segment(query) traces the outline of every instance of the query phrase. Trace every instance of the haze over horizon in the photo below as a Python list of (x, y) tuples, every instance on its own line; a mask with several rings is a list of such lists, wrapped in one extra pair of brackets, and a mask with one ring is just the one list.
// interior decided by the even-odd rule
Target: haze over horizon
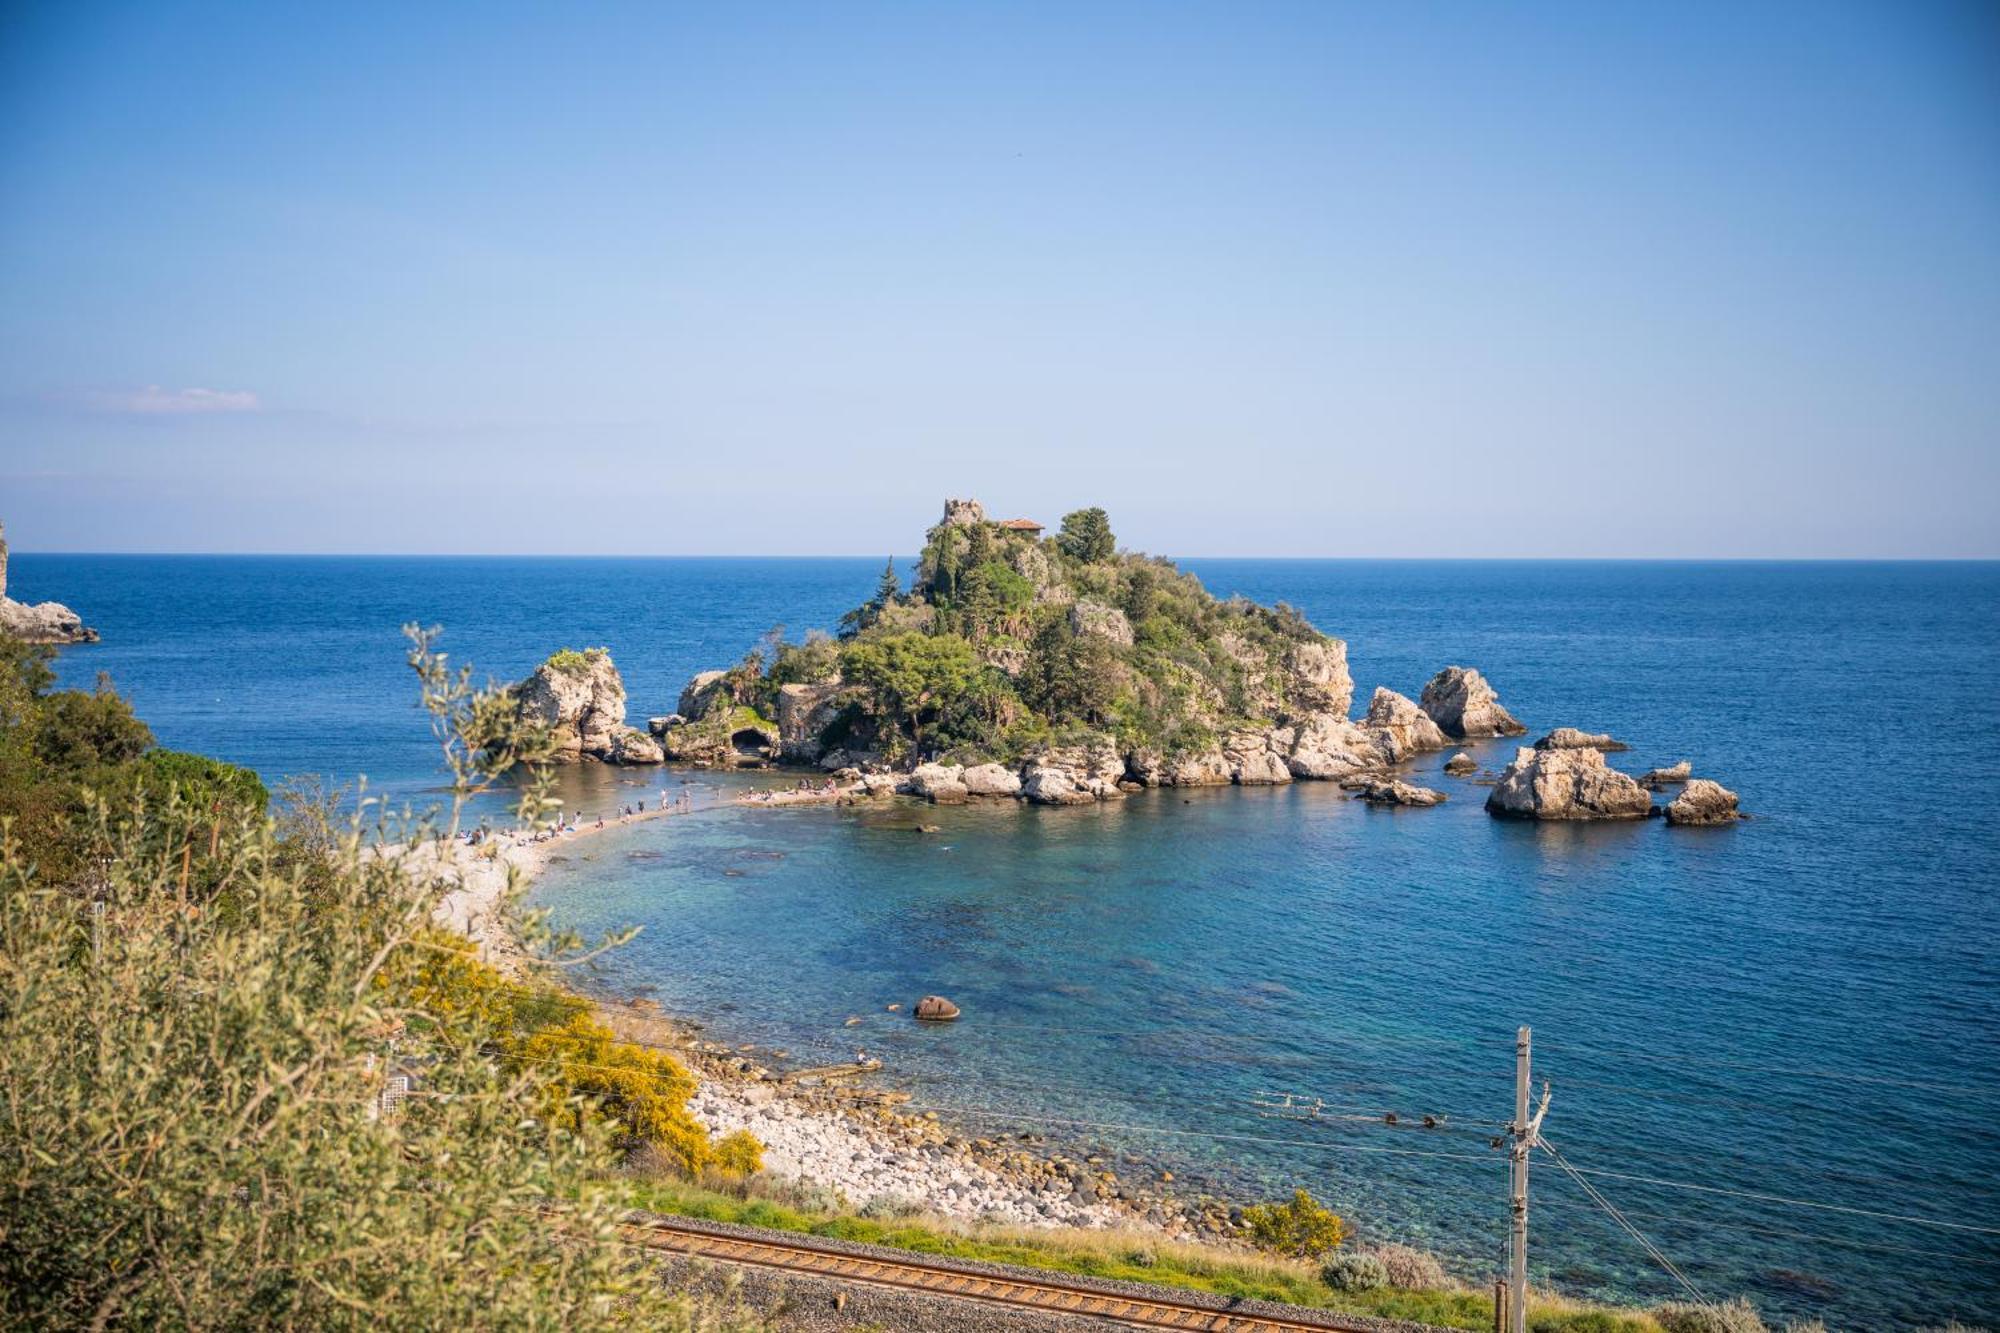
[(2000, 9), (1972, 3), (1386, 8), (1266, 5), (596, 7), (555, 15), (519, 5), (290, 11), (197, 4), (17, 7), (0, 33), (0, 512), (18, 551), (874, 555), (911, 547), (949, 494), (1045, 522), (1097, 503), (1128, 547), (1195, 556), (2000, 558)]

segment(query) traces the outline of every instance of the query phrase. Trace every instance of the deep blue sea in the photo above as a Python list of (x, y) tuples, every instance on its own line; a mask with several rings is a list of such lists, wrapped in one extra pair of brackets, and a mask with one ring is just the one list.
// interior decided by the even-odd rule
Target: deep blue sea
[[(1510, 1112), (1514, 1028), (1534, 1026), (1537, 1072), (1553, 1085), (1546, 1137), (1705, 1291), (1748, 1294), (1767, 1311), (1864, 1329), (2000, 1315), (2000, 565), (1189, 561), (1213, 591), (1289, 602), (1348, 643), (1360, 702), (1378, 682), (1412, 695), (1443, 664), (1478, 665), (1528, 726), (1608, 730), (1634, 747), (1613, 761), (1637, 770), (1682, 759), (1740, 792), (1755, 820), (1727, 830), (1535, 826), (1488, 819), (1481, 788), (1418, 768), (1453, 799), (1434, 811), (1371, 811), (1326, 785), (1154, 793), (1087, 809), (924, 808), (939, 834), (913, 834), (917, 811), (710, 809), (585, 841), (537, 887), (560, 921), (587, 931), (642, 925), (595, 982), (709, 1020), (713, 1034), (818, 1058), (869, 1049), (920, 1104), (978, 1130), (1035, 1129), (1121, 1151), (1243, 1195), (1307, 1186), (1372, 1234), (1434, 1246), (1469, 1277), (1490, 1276), (1505, 1250), (1506, 1168), (1487, 1138)], [(250, 764), (272, 779), (312, 772), (419, 803), (435, 800), (437, 775), (396, 629), (405, 620), (444, 623), (453, 654), (504, 680), (561, 646), (609, 645), (629, 685), (634, 720), (669, 709), (688, 674), (734, 661), (771, 624), (824, 628), (874, 587), (876, 560), (173, 558), (21, 555), (12, 566), (14, 595), (68, 601), (104, 632), (104, 644), (64, 652), (66, 682), (108, 671), (165, 743)], [(1553, 1162), (1534, 1168), (1533, 1257), (1538, 1276), (1579, 1294), (1659, 1299), (1676, 1289)], [(636, 797), (635, 774), (571, 773), (570, 798), (587, 810)], [(956, 1026), (920, 1027), (884, 1009), (935, 991), (964, 1006)], [(1326, 1104), (1316, 1121), (1274, 1112), (1285, 1096)], [(712, 798), (749, 779), (700, 776)], [(1511, 752), (1504, 742), (1475, 751), (1494, 768)]]

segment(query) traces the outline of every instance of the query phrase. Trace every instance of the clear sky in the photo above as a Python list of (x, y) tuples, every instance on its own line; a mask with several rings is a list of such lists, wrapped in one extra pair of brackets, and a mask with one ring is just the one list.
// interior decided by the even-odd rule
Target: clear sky
[(102, 5), (72, 1), (0, 9), (0, 512), (18, 549), (870, 554), (911, 549), (948, 494), (1044, 520), (1098, 502), (1128, 545), (1183, 555), (2000, 556), (2000, 5), (1939, 0), (1572, 4), (992, 3)]

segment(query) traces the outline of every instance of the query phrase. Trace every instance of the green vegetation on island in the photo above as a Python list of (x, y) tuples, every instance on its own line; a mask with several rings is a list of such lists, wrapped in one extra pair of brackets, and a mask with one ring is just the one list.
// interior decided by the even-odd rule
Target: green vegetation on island
[(1264, 607), (1242, 598), (1219, 599), (1167, 560), (1118, 550), (1106, 512), (1093, 507), (1068, 514), (1048, 539), (1027, 521), (994, 522), (972, 501), (949, 501), (943, 519), (928, 531), (913, 582), (904, 590), (891, 561), (871, 598), (843, 616), (837, 639), (817, 634), (789, 643), (776, 631), (732, 670), (698, 676), (680, 702), (689, 725), (734, 735), (740, 728), (714, 722), (718, 704), (750, 709), (788, 759), (811, 761), (834, 749), (895, 764), (935, 758), (961, 763), (1012, 762), (1052, 747), (1094, 743), (1157, 759), (1216, 750), (1224, 735), (1314, 714), (1345, 713), (1351, 692), (1343, 648), (1288, 606)]

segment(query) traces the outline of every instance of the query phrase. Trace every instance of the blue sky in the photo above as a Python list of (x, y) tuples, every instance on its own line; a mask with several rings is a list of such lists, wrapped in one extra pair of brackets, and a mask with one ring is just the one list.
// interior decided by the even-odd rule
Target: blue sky
[(1002, 4), (13, 6), (0, 21), (0, 515), (19, 549), (869, 554), (910, 547), (948, 494), (1043, 519), (1098, 502), (1129, 545), (1186, 555), (1745, 556), (2000, 556), (2000, 8), (1969, 3), (1791, 4)]

